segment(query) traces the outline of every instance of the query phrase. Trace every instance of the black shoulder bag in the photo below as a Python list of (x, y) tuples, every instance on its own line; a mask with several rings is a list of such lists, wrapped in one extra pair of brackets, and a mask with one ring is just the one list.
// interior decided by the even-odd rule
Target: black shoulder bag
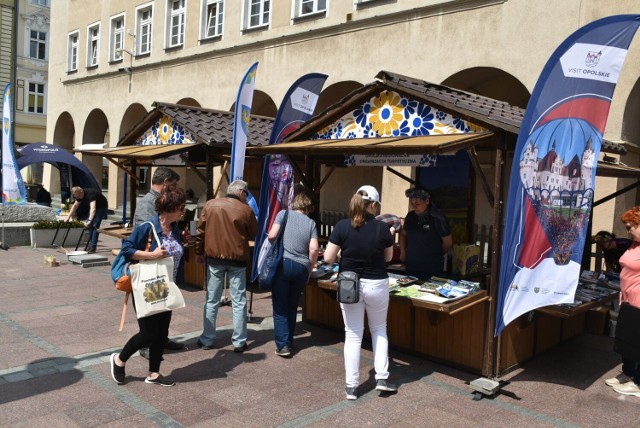
[[(340, 268), (337, 278), (337, 299), (339, 303), (348, 304), (358, 303), (360, 297), (359, 288), (360, 282), (358, 273), (354, 271), (342, 271)], [(376, 236), (367, 260), (367, 264), (370, 265), (372, 254), (379, 237), (380, 227), (380, 222), (376, 220), (377, 226)]]

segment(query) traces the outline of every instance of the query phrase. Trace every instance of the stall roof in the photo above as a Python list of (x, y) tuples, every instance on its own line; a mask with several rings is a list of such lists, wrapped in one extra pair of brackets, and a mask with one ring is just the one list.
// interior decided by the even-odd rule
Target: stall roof
[(286, 146), (286, 153), (293, 155), (344, 155), (344, 153), (355, 154), (370, 154), (374, 153), (385, 154), (402, 152), (407, 154), (422, 153), (438, 154), (458, 151), (475, 145), (482, 141), (490, 141), (495, 133), (489, 132), (470, 134), (454, 134), (406, 137), (367, 138), (330, 140), (314, 140), (296, 141), (283, 144), (254, 147), (249, 150), (252, 154), (278, 154), (282, 152), (282, 148)]
[[(355, 90), (330, 107), (319, 113), (307, 122), (299, 129), (288, 136), (280, 148), (280, 153), (311, 154), (311, 150), (317, 152), (318, 147), (311, 143), (310, 137), (347, 112), (356, 108), (363, 102), (383, 90), (390, 90), (406, 94), (412, 98), (446, 111), (492, 131), (502, 130), (517, 135), (524, 116), (524, 109), (501, 101), (468, 92), (386, 71), (380, 71), (376, 77), (376, 81)], [(624, 145), (603, 139), (602, 151), (607, 153), (626, 154)], [(347, 140), (336, 140), (342, 142), (330, 144), (335, 151), (342, 149), (354, 153), (354, 148), (343, 142)], [(274, 153), (274, 149), (251, 148), (248, 153)], [(305, 142), (306, 148), (290, 145), (292, 141)], [(421, 145), (434, 136), (412, 137), (421, 139)], [(362, 145), (368, 139), (360, 139)]]
[[(154, 102), (154, 109), (147, 113), (144, 118), (123, 136), (117, 143), (117, 147), (97, 150), (76, 150), (85, 154), (125, 160), (151, 160), (186, 152), (197, 149), (202, 149), (202, 145), (221, 148), (225, 153), (230, 151), (233, 136), (234, 112), (159, 102)], [(195, 144), (171, 144), (135, 145), (136, 141), (144, 135), (162, 116), (167, 116), (188, 131), (196, 140)], [(257, 115), (251, 115), (247, 146), (268, 144), (269, 139), (274, 119)]]
[(200, 148), (200, 144), (162, 144), (160, 145), (146, 145), (126, 146), (111, 148), (88, 150), (76, 150), (77, 152), (109, 158), (115, 158), (128, 160), (137, 159), (142, 159), (153, 160), (190, 151), (196, 149)]

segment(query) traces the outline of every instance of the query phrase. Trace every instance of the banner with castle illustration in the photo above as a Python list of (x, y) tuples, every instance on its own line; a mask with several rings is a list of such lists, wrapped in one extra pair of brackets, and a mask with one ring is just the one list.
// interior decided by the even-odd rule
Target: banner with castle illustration
[(508, 196), (500, 272), (497, 308), (496, 335), (513, 320), (527, 312), (543, 306), (573, 302), (578, 281), (588, 222), (594, 194), (596, 168), (612, 97), (629, 45), (640, 23), (639, 17), (634, 15), (606, 17), (579, 29), (560, 45), (545, 66), (535, 87), (525, 113), (515, 149)]

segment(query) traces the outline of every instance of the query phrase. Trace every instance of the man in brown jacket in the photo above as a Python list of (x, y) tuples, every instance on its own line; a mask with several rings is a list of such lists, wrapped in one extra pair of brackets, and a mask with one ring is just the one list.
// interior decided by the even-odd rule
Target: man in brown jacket
[(203, 263), (206, 255), (207, 273), (207, 288), (204, 309), (204, 321), (203, 332), (198, 341), (198, 345), (203, 349), (212, 349), (216, 333), (216, 318), (224, 285), (225, 275), (227, 276), (233, 311), (233, 328), (232, 341), (235, 352), (244, 352), (247, 348), (246, 268), (249, 260), (249, 241), (254, 239), (258, 231), (258, 225), (254, 213), (246, 202), (248, 191), (247, 183), (241, 180), (235, 180), (228, 186), (226, 198), (210, 199), (204, 206), (199, 219), (196, 238), (196, 252), (199, 262)]

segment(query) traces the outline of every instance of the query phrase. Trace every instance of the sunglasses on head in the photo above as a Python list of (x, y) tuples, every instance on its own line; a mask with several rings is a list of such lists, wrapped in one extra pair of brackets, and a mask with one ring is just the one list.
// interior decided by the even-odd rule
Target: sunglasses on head
[(428, 199), (430, 196), (429, 192), (423, 189), (419, 189), (414, 188), (410, 189), (405, 190), (405, 196), (409, 198)]

